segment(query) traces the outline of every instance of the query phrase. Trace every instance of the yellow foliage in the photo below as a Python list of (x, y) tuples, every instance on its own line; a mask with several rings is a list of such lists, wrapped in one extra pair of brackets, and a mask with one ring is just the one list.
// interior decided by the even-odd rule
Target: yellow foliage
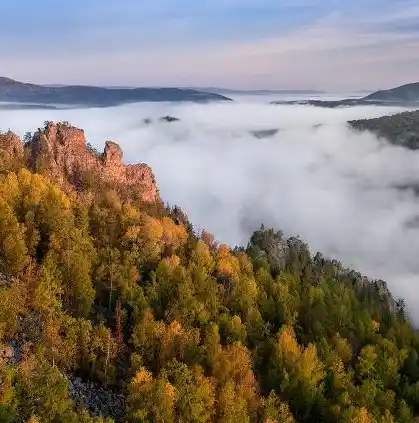
[(16, 208), (20, 201), (22, 195), (18, 178), (15, 173), (9, 173), (6, 178), (1, 187), (0, 192), (2, 196), (8, 203), (10, 205), (14, 208)]
[(164, 392), (170, 406), (173, 406), (175, 399), (175, 389), (173, 386), (173, 385), (168, 382), (167, 382), (164, 387)]
[(193, 258), (197, 263), (198, 264), (202, 265), (208, 272), (208, 273), (212, 273), (215, 264), (210, 251), (209, 248), (204, 241), (200, 240), (199, 240), (193, 254)]
[(161, 222), (163, 230), (163, 240), (164, 246), (168, 246), (176, 250), (185, 244), (187, 239), (187, 233), (186, 228), (182, 225), (176, 225), (173, 220), (167, 217), (164, 217)]
[(133, 332), (133, 340), (138, 352), (147, 361), (157, 360), (156, 363), (161, 366), (173, 359), (183, 360), (188, 346), (198, 345), (200, 338), (199, 329), (185, 329), (178, 321), (173, 321), (169, 324), (165, 325), (163, 322), (155, 321), (152, 313), (148, 310), (144, 312), (142, 320), (137, 323)]
[(293, 416), (289, 408), (288, 404), (284, 403), (281, 403), (279, 407), (280, 423), (294, 423), (295, 421)]
[(148, 216), (145, 216), (144, 227), (144, 234), (146, 235), (147, 239), (151, 240), (160, 241), (163, 235), (163, 228), (161, 222), (158, 220)]
[(339, 334), (336, 334), (333, 340), (335, 349), (338, 354), (343, 361), (345, 363), (351, 362), (350, 361), (352, 357), (352, 349), (346, 338), (342, 338)]
[(140, 214), (138, 210), (133, 206), (129, 204), (125, 204), (122, 209), (122, 217), (123, 221), (128, 223), (131, 224), (136, 224), (139, 222), (140, 218)]
[(218, 273), (222, 275), (227, 276), (234, 278), (237, 274), (235, 271), (234, 266), (232, 262), (226, 259), (222, 259), (218, 261), (217, 269)]
[(111, 207), (114, 210), (119, 212), (122, 208), (122, 205), (118, 195), (116, 191), (114, 190), (109, 190), (104, 193), (104, 200), (106, 201), (107, 205)]
[(13, 173), (9, 173), (0, 188), (0, 193), (13, 208), (21, 206), (27, 209), (40, 206), (43, 201), (47, 201), (47, 204), (53, 204), (64, 212), (69, 210), (71, 205), (70, 198), (55, 184), (48, 179), (38, 174), (33, 174), (25, 169), (21, 169), (17, 174)]
[(224, 258), (229, 256), (230, 254), (230, 250), (229, 246), (225, 244), (221, 244), (218, 248), (218, 257), (220, 258)]
[(147, 251), (149, 256), (153, 258), (157, 258), (161, 254), (162, 248), (162, 244), (163, 228), (161, 222), (158, 220), (148, 216), (144, 216), (144, 220), (141, 229), (139, 240), (141, 244)]
[(296, 361), (300, 356), (301, 351), (295, 337), (295, 332), (291, 326), (286, 326), (282, 329), (278, 338), (277, 345), (277, 350), (284, 354), (287, 359), (291, 361)]
[(174, 268), (180, 266), (181, 262), (180, 258), (176, 255), (171, 255), (171, 256), (164, 259), (163, 262), (165, 262), (169, 267)]
[(252, 368), (252, 361), (250, 353), (240, 342), (236, 342), (224, 348), (218, 357), (215, 357), (215, 362), (213, 365), (213, 374), (220, 383), (225, 383), (229, 381), (234, 382), (234, 388), (237, 395), (241, 398), (245, 399), (248, 404), (253, 406), (256, 405), (258, 388), (257, 383)]
[(239, 263), (242, 273), (244, 273), (248, 275), (253, 277), (253, 266), (249, 256), (243, 253), (239, 253), (237, 258), (238, 258)]
[(125, 238), (129, 241), (135, 241), (138, 237), (141, 232), (141, 227), (139, 226), (129, 226), (126, 231), (125, 234)]
[(50, 189), (50, 193), (52, 198), (61, 209), (66, 210), (70, 209), (70, 204), (71, 206), (70, 200), (60, 189), (57, 185), (51, 185)]
[(231, 254), (229, 247), (223, 244), (219, 248), (217, 254), (217, 265), (216, 269), (219, 274), (224, 276), (228, 276), (234, 279), (238, 279), (240, 274), (240, 264), (237, 258)]
[[(147, 251), (147, 255), (152, 258), (157, 258), (162, 252), (165, 247), (170, 247), (172, 252), (174, 252), (186, 243), (187, 237), (186, 229), (181, 225), (176, 225), (171, 219), (166, 217), (161, 220), (156, 219), (147, 215), (142, 215), (142, 225), (133, 224), (127, 227), (124, 238), (128, 241), (135, 242), (138, 242), (145, 251)], [(132, 221), (135, 221), (138, 213), (134, 208), (129, 208), (126, 212), (131, 214)]]
[(350, 423), (373, 423), (373, 421), (370, 417), (367, 409), (363, 407), (356, 411), (355, 415), (350, 421)]
[(171, 359), (176, 358), (182, 360), (184, 357), (186, 349), (189, 345), (198, 345), (199, 341), (199, 330), (193, 329), (185, 330), (179, 322), (174, 321), (166, 326), (163, 326), (161, 331), (158, 335), (158, 339), (160, 344), (159, 352), (160, 360), (160, 364), (162, 365)]
[[(351, 383), (351, 379), (349, 375), (345, 371), (345, 366), (340, 358), (335, 358), (332, 364), (331, 369), (333, 372), (333, 377), (332, 381), (333, 389), (338, 392), (344, 392), (346, 395), (347, 386)], [(341, 397), (341, 402), (347, 402), (345, 397)]]
[(325, 375), (324, 367), (321, 361), (318, 359), (316, 346), (314, 344), (310, 344), (302, 353), (299, 362), (299, 376), (312, 385), (315, 386), (324, 379)]
[(247, 410), (247, 406), (246, 401), (242, 398), (235, 392), (234, 382), (230, 380), (225, 383), (225, 385), (220, 389), (218, 397), (217, 406), (219, 414), (219, 418), (216, 420), (220, 423), (232, 423), (241, 422), (245, 423), (250, 421), (249, 416)]
[(287, 370), (293, 374), (298, 378), (311, 386), (315, 386), (324, 379), (325, 375), (324, 366), (319, 357), (318, 359), (316, 346), (314, 344), (310, 344), (305, 348), (301, 348), (298, 344), (295, 337), (295, 332), (291, 326), (285, 326), (279, 335), (276, 346), (277, 356), (287, 368)]
[(183, 334), (184, 332), (182, 327), (181, 324), (176, 321), (174, 321), (170, 323), (167, 328), (167, 336), (170, 338), (175, 336), (179, 336)]
[(368, 346), (363, 347), (359, 355), (358, 360), (358, 370), (361, 376), (365, 377), (369, 377), (374, 371), (374, 367), (377, 356), (374, 346), (370, 345), (366, 345)]

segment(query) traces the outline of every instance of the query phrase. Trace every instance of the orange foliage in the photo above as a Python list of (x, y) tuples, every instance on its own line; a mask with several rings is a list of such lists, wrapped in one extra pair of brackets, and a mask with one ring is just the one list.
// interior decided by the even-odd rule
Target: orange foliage
[(147, 370), (143, 367), (136, 373), (136, 374), (131, 382), (135, 385), (143, 385), (149, 383), (153, 380), (152, 374)]

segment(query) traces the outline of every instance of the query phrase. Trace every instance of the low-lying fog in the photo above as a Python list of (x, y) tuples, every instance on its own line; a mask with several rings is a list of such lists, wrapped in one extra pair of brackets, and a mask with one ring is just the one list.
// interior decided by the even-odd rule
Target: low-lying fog
[[(412, 314), (419, 304), (419, 224), (414, 224), (419, 212), (419, 199), (409, 190), (399, 190), (395, 186), (419, 183), (419, 153), (388, 145), (367, 134), (355, 134), (344, 124), (347, 120), (366, 117), (376, 117), (401, 111), (397, 108), (359, 107), (338, 109), (323, 109), (304, 106), (268, 106), (266, 98), (243, 98), (237, 102), (200, 105), (192, 104), (140, 104), (103, 109), (71, 110), (0, 110), (0, 129), (11, 129), (20, 134), (43, 125), (44, 120), (66, 120), (84, 129), (89, 142), (101, 150), (106, 139), (119, 141), (129, 162), (142, 161), (152, 165), (163, 199), (171, 204), (179, 204), (187, 213), (195, 227), (208, 229), (221, 241), (233, 244), (246, 244), (250, 234), (263, 222), (284, 231), (286, 235), (299, 235), (308, 242), (314, 252), (320, 251), (373, 277), (387, 280), (394, 295), (404, 297)], [(250, 132), (265, 129), (280, 129), (273, 137), (258, 139)], [(166, 115), (178, 116), (182, 121), (170, 123), (157, 121), (158, 117)], [(142, 123), (145, 118), (157, 119), (148, 125)], [(419, 324), (419, 311), (414, 320)]]

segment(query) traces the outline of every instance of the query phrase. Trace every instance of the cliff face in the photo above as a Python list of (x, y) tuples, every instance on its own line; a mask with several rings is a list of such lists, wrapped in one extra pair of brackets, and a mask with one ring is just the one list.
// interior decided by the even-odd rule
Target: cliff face
[[(122, 161), (123, 153), (118, 145), (110, 141), (106, 142), (103, 154), (99, 154), (87, 145), (83, 130), (64, 124), (57, 124), (50, 122), (44, 130), (37, 133), (25, 146), (29, 159), (29, 167), (36, 171), (48, 170), (49, 177), (64, 187), (74, 186), (77, 190), (82, 188), (82, 181), (88, 173), (93, 183), (104, 183), (127, 191), (134, 192), (141, 201), (151, 203), (159, 200), (159, 194), (151, 168), (145, 164), (125, 165)], [(9, 148), (18, 149), (14, 142)]]

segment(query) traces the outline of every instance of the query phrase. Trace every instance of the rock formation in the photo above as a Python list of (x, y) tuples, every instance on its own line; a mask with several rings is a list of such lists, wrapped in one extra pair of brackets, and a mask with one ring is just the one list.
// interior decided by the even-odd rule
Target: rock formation
[(151, 203), (159, 200), (159, 194), (151, 168), (145, 164), (125, 165), (122, 161), (123, 153), (119, 146), (113, 142), (106, 142), (103, 155), (98, 153), (86, 143), (84, 131), (64, 123), (55, 124), (49, 121), (44, 130), (37, 131), (32, 140), (25, 145), (29, 158), (29, 167), (33, 170), (40, 172), (47, 170), (50, 177), (64, 188), (71, 186), (82, 189), (83, 181), (88, 175), (96, 183), (104, 183), (114, 187), (135, 192), (141, 201)]
[(23, 146), (21, 141), (17, 135), (10, 131), (7, 132), (0, 135), (0, 148), (9, 158), (18, 157), (23, 157)]
[(87, 408), (92, 415), (96, 417), (110, 417), (118, 421), (122, 418), (125, 408), (125, 400), (123, 395), (115, 393), (111, 390), (103, 388), (99, 385), (89, 381), (84, 381), (81, 379), (72, 375), (65, 376), (69, 383), (69, 389), (70, 395), (76, 405)]

